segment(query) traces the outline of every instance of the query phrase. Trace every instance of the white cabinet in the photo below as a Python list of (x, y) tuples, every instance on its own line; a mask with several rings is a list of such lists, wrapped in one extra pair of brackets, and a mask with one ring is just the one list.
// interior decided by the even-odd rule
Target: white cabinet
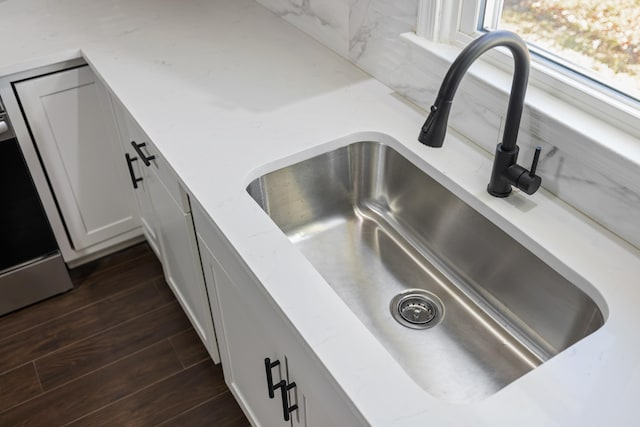
[(209, 304), (202, 275), (202, 271), (198, 255), (191, 213), (183, 210), (183, 206), (174, 199), (169, 191), (156, 176), (149, 188), (158, 226), (158, 234), (162, 255), (162, 262), (166, 279), (214, 361), (219, 364), (219, 359)]
[[(293, 426), (318, 427), (367, 425), (363, 419), (289, 322), (262, 289), (260, 285), (205, 213), (195, 205), (193, 212), (198, 238), (199, 248), (217, 334), (221, 358), (226, 382), (253, 425), (270, 426)], [(287, 393), (287, 406), (297, 405), (297, 409), (290, 411), (289, 421), (285, 420), (285, 410), (281, 386), (274, 391), (272, 399), (269, 395), (268, 371), (272, 372), (271, 385), (283, 381), (289, 386), (296, 384)], [(265, 364), (266, 357), (271, 362), (280, 362), (270, 370)]]
[(201, 267), (188, 197), (179, 184), (179, 179), (142, 130), (116, 98), (112, 98), (112, 103), (117, 119), (124, 152), (120, 160), (127, 168), (126, 174), (135, 193), (141, 216), (145, 237), (161, 261), (167, 282), (181, 305), (214, 361), (219, 364), (219, 357), (215, 333)]
[(139, 228), (140, 223), (134, 195), (127, 179), (126, 167), (121, 161), (122, 153), (107, 93), (88, 66), (84, 66), (31, 79), (17, 83), (15, 87), (52, 188), (74, 250), (80, 251), (98, 244), (103, 248), (131, 238), (131, 231)]
[[(200, 252), (209, 292), (212, 296), (212, 310), (217, 315), (216, 328), (219, 339), (220, 356), (222, 361), (225, 380), (253, 425), (276, 426), (286, 426), (291, 424), (284, 421), (280, 390), (274, 390), (274, 399), (269, 398), (268, 393), (264, 360), (268, 357), (279, 364), (271, 369), (273, 385), (287, 379), (284, 356), (279, 351), (277, 343), (269, 337), (265, 324), (265, 319), (260, 317), (260, 313), (254, 311), (254, 306), (242, 296), (217, 261), (201, 235), (199, 235)], [(213, 305), (214, 300), (218, 303), (217, 307)], [(212, 283), (216, 285), (214, 290)]]
[[(144, 234), (150, 246), (159, 258), (163, 258), (160, 251), (157, 229), (157, 222), (150, 194), (150, 187), (154, 185), (153, 181), (157, 178), (150, 168), (145, 167), (144, 163), (132, 145), (149, 140), (117, 99), (110, 97), (118, 125), (118, 129), (124, 152), (120, 160), (125, 162), (129, 174), (130, 184), (134, 190)], [(142, 147), (143, 155), (150, 157), (146, 147)]]

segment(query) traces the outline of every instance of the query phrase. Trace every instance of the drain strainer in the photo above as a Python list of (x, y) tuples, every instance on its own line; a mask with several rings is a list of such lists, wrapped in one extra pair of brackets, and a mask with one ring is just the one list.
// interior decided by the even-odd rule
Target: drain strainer
[(444, 307), (438, 297), (430, 292), (420, 289), (412, 289), (397, 295), (391, 300), (391, 312), (393, 316), (398, 322), (404, 326), (415, 329), (425, 329), (430, 328), (439, 323), (444, 314)]

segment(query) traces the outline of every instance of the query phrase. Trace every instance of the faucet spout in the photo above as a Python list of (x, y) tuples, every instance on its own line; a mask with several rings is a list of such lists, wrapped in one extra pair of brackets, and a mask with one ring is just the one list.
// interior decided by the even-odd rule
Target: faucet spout
[[(509, 49), (514, 59), (514, 70), (502, 141), (498, 145), (491, 178), (488, 188), (489, 193), (497, 197), (505, 197), (510, 194), (512, 185), (516, 185), (529, 194), (533, 194), (539, 187), (541, 180), (538, 176), (527, 180), (527, 185), (517, 185), (524, 172), (530, 172), (517, 164), (518, 147), (516, 143), (523, 109), (529, 73), (529, 53), (525, 42), (517, 34), (507, 31), (492, 31), (476, 39), (465, 48), (452, 64), (445, 77), (440, 88), (436, 99), (418, 137), (419, 142), (432, 147), (439, 147), (443, 145), (449, 115), (454, 96), (463, 77), (474, 61), (484, 53), (492, 48), (501, 46)], [(528, 174), (529, 179), (534, 175)]]

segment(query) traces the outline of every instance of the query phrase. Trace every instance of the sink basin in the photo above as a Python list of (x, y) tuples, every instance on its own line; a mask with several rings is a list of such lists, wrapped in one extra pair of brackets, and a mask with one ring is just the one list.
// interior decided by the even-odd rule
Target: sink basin
[(377, 142), (358, 142), (266, 174), (250, 182), (247, 191), (417, 384), (433, 395), (452, 402), (477, 401), (489, 396), (599, 328), (604, 322), (601, 310), (588, 295), (392, 148)]

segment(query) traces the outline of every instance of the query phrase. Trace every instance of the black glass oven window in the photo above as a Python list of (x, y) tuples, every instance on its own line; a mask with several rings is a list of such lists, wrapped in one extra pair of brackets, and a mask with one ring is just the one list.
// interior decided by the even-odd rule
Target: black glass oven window
[(50, 253), (56, 250), (57, 246), (25, 162), (16, 139), (10, 139), (0, 142), (0, 272), (10, 268)]

